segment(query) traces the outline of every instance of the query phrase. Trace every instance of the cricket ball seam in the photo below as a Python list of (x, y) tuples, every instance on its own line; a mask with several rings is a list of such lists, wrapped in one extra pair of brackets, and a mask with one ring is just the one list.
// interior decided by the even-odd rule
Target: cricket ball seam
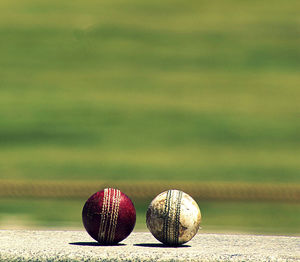
[(175, 237), (174, 241), (176, 245), (178, 244), (179, 234), (180, 215), (181, 207), (182, 191), (178, 191), (178, 195), (176, 203), (176, 208), (175, 212), (176, 210), (175, 217)]
[(165, 200), (164, 213), (164, 217), (163, 234), (163, 238), (166, 243), (168, 239), (168, 226), (169, 226), (168, 224), (170, 208), (170, 197), (171, 191), (169, 191), (171, 190), (167, 191), (167, 195)]
[(109, 237), (109, 242), (113, 242), (115, 235), (115, 231), (116, 229), (118, 216), (119, 212), (120, 196), (120, 191), (118, 190), (114, 190), (113, 204), (112, 215), (112, 217), (109, 230), (110, 233), (108, 233)]
[[(102, 210), (101, 214), (100, 225), (98, 235), (98, 241), (101, 242), (111, 243), (114, 241), (117, 222), (119, 211), (119, 209), (121, 194), (120, 190), (109, 188), (105, 188), (104, 191)], [(109, 213), (111, 214), (109, 220)], [(110, 210), (111, 208), (111, 212), (109, 212)]]
[(180, 213), (180, 209), (182, 196), (182, 192), (177, 190), (167, 190), (167, 195), (165, 200), (164, 215), (163, 237), (165, 242), (168, 243), (172, 243), (176, 245), (178, 244), (179, 234)]
[(109, 189), (104, 189), (103, 202), (102, 206), (101, 215), (100, 224), (98, 234), (98, 240), (99, 242), (103, 242), (105, 239), (105, 231), (107, 220), (106, 216), (107, 216), (108, 201), (108, 197), (107, 190)]

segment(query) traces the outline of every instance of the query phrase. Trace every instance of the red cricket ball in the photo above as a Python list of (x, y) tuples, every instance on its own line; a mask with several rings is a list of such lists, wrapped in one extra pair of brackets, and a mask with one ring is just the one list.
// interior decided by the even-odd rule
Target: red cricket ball
[(103, 244), (115, 244), (126, 238), (132, 231), (135, 225), (136, 219), (136, 212), (133, 204), (129, 197), (117, 189), (109, 188), (105, 188), (105, 189), (94, 194), (86, 201), (82, 211), (82, 218), (84, 226), (89, 235), (100, 243)]

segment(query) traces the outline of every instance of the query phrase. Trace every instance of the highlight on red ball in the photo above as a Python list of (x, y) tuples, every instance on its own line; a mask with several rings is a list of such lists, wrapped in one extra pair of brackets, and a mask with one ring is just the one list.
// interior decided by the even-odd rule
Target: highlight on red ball
[(112, 188), (105, 188), (105, 189), (97, 192), (90, 197), (86, 202), (82, 211), (82, 218), (84, 226), (89, 235), (101, 244), (107, 245), (112, 244), (116, 244), (128, 237), (134, 228), (136, 220), (136, 210), (130, 198), (119, 190)]

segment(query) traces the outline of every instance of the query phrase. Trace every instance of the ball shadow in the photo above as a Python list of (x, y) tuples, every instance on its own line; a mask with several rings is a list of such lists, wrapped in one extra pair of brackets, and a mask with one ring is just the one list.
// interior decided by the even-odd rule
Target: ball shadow
[(112, 244), (101, 244), (97, 242), (73, 242), (69, 243), (70, 245), (85, 246), (124, 246), (127, 245), (122, 243)]
[(134, 246), (145, 247), (160, 248), (183, 248), (192, 247), (189, 245), (185, 245), (187, 244), (175, 246), (170, 246), (160, 243), (142, 243), (140, 244), (134, 244)]

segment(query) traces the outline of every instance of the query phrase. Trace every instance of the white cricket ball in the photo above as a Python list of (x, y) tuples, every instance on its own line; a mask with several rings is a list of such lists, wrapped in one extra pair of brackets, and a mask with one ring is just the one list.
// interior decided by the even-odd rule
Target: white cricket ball
[(191, 240), (196, 234), (200, 226), (201, 218), (201, 212), (195, 200), (187, 194), (179, 190), (168, 190), (155, 197), (150, 204), (147, 211), (146, 218), (147, 227), (155, 238), (166, 245), (171, 246), (178, 246)]

